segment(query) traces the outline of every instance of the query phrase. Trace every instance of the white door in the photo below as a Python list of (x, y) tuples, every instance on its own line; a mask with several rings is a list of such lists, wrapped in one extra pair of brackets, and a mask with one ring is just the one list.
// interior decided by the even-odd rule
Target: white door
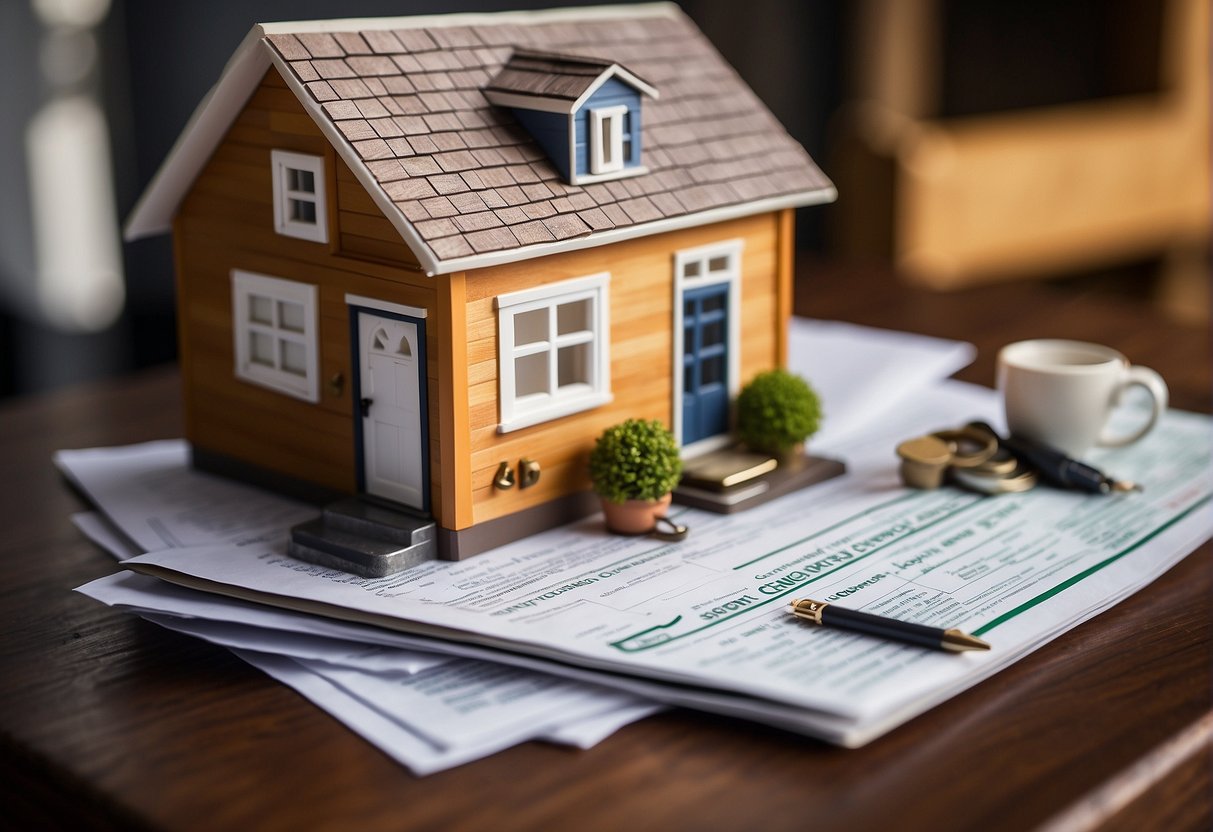
[(421, 374), (418, 327), (415, 323), (358, 312), (360, 367), (360, 385), (365, 482), (366, 492), (424, 510), (425, 493), (421, 403)]

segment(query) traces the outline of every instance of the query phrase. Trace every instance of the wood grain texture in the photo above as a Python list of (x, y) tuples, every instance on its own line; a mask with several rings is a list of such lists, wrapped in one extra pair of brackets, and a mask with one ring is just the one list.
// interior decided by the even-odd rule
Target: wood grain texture
[(777, 346), (776, 353), (778, 366), (786, 366), (788, 361), (788, 337), (794, 299), (793, 287), (795, 271), (795, 211), (790, 208), (779, 212), (777, 231), (777, 259), (776, 310), (773, 325)]
[[(589, 489), (588, 456), (595, 438), (607, 427), (631, 417), (655, 419), (671, 425), (673, 404), (672, 334), (674, 291), (674, 254), (679, 251), (736, 239), (742, 239), (740, 325), (741, 337), (740, 382), (778, 364), (778, 328), (772, 325), (779, 311), (779, 214), (767, 214), (603, 247), (469, 272), (467, 282), (467, 348), (474, 522), (480, 522), (543, 503), (573, 491)], [(500, 294), (603, 272), (610, 273), (610, 345), (612, 402), (593, 409), (504, 434), (499, 432), (497, 317), (493, 299)], [(528, 489), (497, 490), (490, 485), (500, 461), (516, 467), (522, 456), (539, 461), (543, 469), (539, 483)]]
[[(186, 379), (186, 436), (201, 447), (331, 489), (350, 492), (356, 490), (355, 418), (352, 399), (355, 369), (351, 363), (349, 293), (430, 310), (434, 304), (434, 282), (416, 269), (415, 260), (379, 211), (365, 212), (373, 203), (336, 155), (273, 68), (269, 70), (184, 200), (174, 224), (183, 372)], [(240, 269), (319, 286), (318, 326), (320, 401), (311, 404), (235, 378), (230, 273)], [(279, 235), (274, 231), (270, 152), (276, 148), (325, 156), (331, 243), (323, 244)], [(431, 388), (437, 375), (437, 329), (427, 328), (428, 378)], [(438, 432), (431, 434), (430, 455), (438, 459)], [(431, 495), (436, 499), (442, 486), (435, 470)], [(438, 402), (431, 400), (430, 419), (436, 418)], [(352, 201), (353, 209), (345, 210), (342, 200)]]
[[(1109, 97), (1065, 105), (948, 119), (937, 116), (945, 85), (940, 60), (946, 15), (939, 0), (863, 0), (856, 14), (860, 64), (855, 70), (854, 106), (839, 120), (839, 190), (847, 195), (838, 214), (842, 247), (871, 256), (887, 248), (908, 277), (937, 288), (1082, 270), (1194, 249), (1207, 254), (1210, 232), (1209, 3), (1205, 0), (1168, 0), (1160, 5), (1159, 89), (1147, 95)], [(1199, 287), (1184, 290), (1190, 303), (1203, 299)]]
[(472, 525), (471, 480), (469, 444), (469, 420), (467, 360), (466, 311), (467, 279), (463, 272), (438, 277), (436, 328), (448, 334), (437, 345), (439, 379), (436, 389), (438, 403), (438, 419), (430, 422), (439, 426), (439, 454), (430, 458), (440, 460), (437, 477), (442, 483), (442, 497), (437, 517), (441, 526), (450, 529), (462, 529)]
[[(68, 589), (114, 570), (113, 560), (77, 535), (67, 517), (84, 506), (49, 464), (54, 449), (119, 444), (180, 435), (179, 374), (165, 370), (2, 405), (0, 439), (5, 475), (0, 484), (0, 629), (0, 803), (12, 828), (305, 829), (770, 829), (907, 830), (1024, 830), (1040, 825), (1100, 788), (1212, 710), (1213, 546), (1205, 544), (1141, 593), (1041, 648), (1012, 667), (860, 750), (849, 751), (734, 720), (676, 710), (630, 726), (586, 753), (534, 743), (419, 780), (294, 693), (253, 671), (227, 652), (102, 607)], [(1140, 306), (1091, 292), (1027, 285), (985, 287), (944, 295), (906, 288), (887, 272), (819, 269), (801, 261), (797, 312), (971, 340), (980, 348), (978, 360), (959, 377), (989, 385), (997, 347), (1014, 339), (1047, 334), (1107, 342), (1166, 375), (1176, 407), (1209, 411), (1212, 353), (1208, 330), (1173, 323)], [(1211, 824), (1208, 756), (1196, 755), (1107, 822), (1110, 829), (1207, 830)]]

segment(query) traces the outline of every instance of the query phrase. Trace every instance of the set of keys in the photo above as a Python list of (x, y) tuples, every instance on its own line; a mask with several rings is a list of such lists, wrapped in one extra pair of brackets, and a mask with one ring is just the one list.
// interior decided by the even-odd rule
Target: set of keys
[(1116, 480), (1096, 469), (1042, 444), (1018, 437), (1001, 438), (990, 426), (980, 422), (974, 422), (957, 429), (938, 431), (902, 442), (897, 448), (901, 479), (906, 486), (921, 489), (937, 489), (949, 478), (961, 486), (986, 494), (996, 494), (1022, 492), (1034, 488), (1041, 479), (1057, 487), (1099, 494), (1121, 493), (1142, 490), (1139, 484)]
[(984, 425), (973, 423), (957, 429), (943, 430), (902, 442), (897, 448), (897, 454), (901, 458), (900, 475), (905, 486), (921, 489), (937, 489), (948, 479), (964, 487), (986, 494), (1012, 493), (1026, 491), (1037, 486), (1038, 474), (1000, 444), (999, 437)]

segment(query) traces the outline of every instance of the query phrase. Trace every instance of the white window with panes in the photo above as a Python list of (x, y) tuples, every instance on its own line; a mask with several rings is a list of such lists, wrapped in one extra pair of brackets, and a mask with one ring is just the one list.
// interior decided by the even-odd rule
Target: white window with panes
[(495, 301), (498, 315), (500, 432), (507, 432), (599, 406), (611, 401), (609, 370), (609, 328), (608, 305), (609, 274), (603, 273), (498, 296)]
[(233, 326), (236, 376), (242, 379), (310, 402), (319, 401), (317, 309), (317, 286), (238, 270), (233, 270), (232, 277)]
[(328, 231), (323, 157), (278, 150), (271, 152), (275, 230), (280, 234), (323, 243), (328, 242)]

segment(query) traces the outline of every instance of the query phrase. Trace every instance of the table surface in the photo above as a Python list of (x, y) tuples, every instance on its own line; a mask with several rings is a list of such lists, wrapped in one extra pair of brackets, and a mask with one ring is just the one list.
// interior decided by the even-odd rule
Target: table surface
[[(588, 752), (531, 742), (466, 766), (418, 779), (289, 689), (268, 679), (223, 650), (103, 607), (69, 589), (115, 570), (112, 559), (79, 536), (67, 517), (85, 506), (53, 470), (50, 457), (57, 448), (121, 444), (180, 435), (176, 372), (166, 369), (0, 406), (0, 529), (0, 627), (0, 802), (9, 821), (61, 826), (80, 818), (99, 828), (546, 828), (773, 828), (868, 829), (894, 821), (900, 829), (1021, 829), (1065, 821), (1115, 828), (1206, 829), (1213, 825), (1210, 797), (1212, 547), (1207, 543), (1133, 599), (1076, 628), (1003, 672), (859, 750), (844, 750), (744, 722), (686, 711), (667, 712), (627, 727)], [(1208, 329), (1171, 324), (1144, 304), (1085, 289), (1022, 284), (984, 287), (942, 296), (900, 285), (881, 269), (833, 269), (802, 263), (797, 278), (797, 313), (970, 340), (980, 357), (958, 377), (990, 385), (998, 346), (1025, 337), (1070, 337), (1107, 343), (1165, 374), (1175, 407), (1208, 412), (1212, 355)]]

